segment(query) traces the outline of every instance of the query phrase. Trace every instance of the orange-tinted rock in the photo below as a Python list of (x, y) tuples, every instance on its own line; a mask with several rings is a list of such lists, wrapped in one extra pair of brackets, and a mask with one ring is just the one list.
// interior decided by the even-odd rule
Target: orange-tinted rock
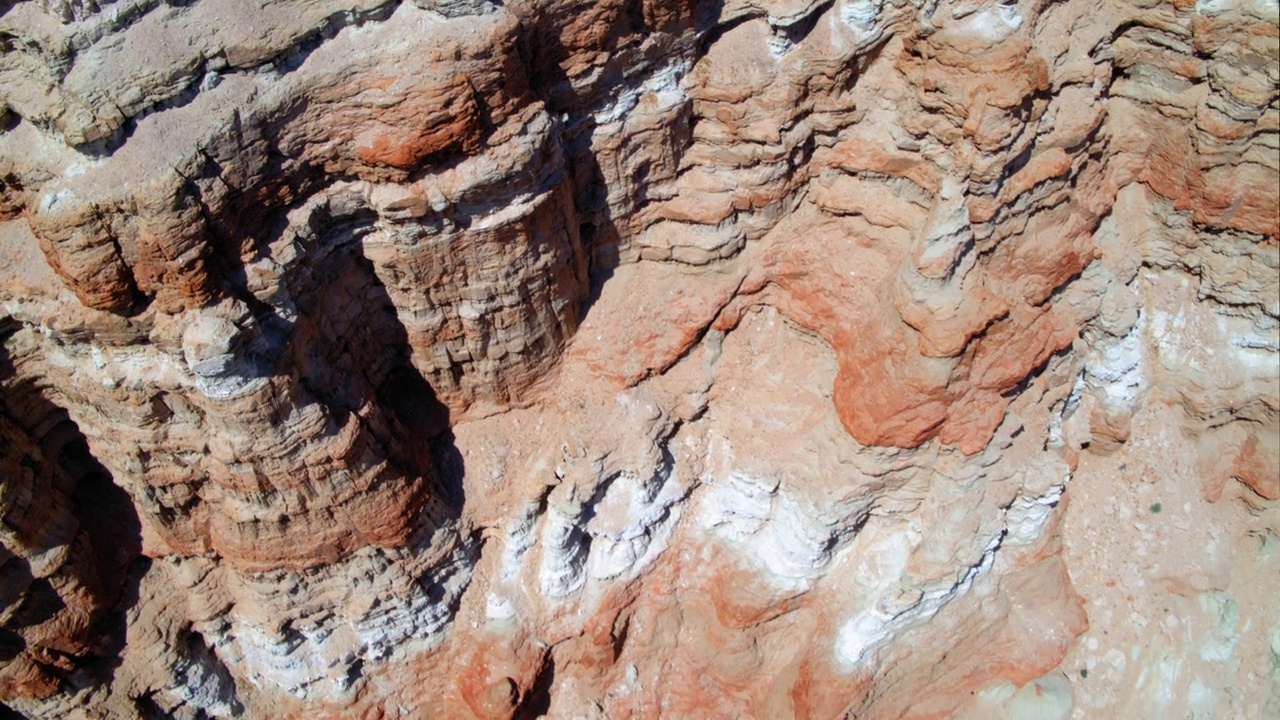
[[(154, 3), (44, 0), (0, 12), (0, 539), (0, 701), (29, 717), (861, 718), (1239, 716), (1268, 712), (1275, 678), (1244, 676), (1271, 658), (1277, 528), (1280, 308), (1276, 137), (1277, 17), (1266, 3), (878, 3), (855, 1), (336, 0)], [(1172, 668), (1153, 685), (1146, 668)]]

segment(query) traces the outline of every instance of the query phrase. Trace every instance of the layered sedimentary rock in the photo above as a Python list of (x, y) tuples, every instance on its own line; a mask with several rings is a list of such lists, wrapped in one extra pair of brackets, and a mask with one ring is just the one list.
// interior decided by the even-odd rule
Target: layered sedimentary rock
[(861, 717), (1252, 717), (1280, 711), (1280, 557), (1280, 89), (1280, 34), (1274, 2), (1054, 2), (415, 0), (25, 2), (0, 11), (0, 579), (0, 702), (29, 717)]

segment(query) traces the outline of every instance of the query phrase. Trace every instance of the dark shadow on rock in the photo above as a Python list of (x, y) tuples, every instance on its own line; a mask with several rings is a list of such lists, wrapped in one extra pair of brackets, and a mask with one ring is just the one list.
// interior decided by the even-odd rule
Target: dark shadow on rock
[[(538, 15), (522, 37), (518, 51), (529, 73), (530, 86), (534, 94), (542, 99), (553, 116), (564, 119), (561, 126), (561, 138), (571, 179), (581, 241), (588, 260), (590, 287), (579, 313), (580, 322), (600, 297), (603, 287), (620, 264), (622, 235), (608, 203), (609, 188), (592, 144), (597, 125), (594, 114), (616, 99), (636, 79), (625, 74), (627, 63), (618, 61), (576, 85), (563, 68), (563, 64), (572, 54), (558, 31), (568, 24), (564, 16)], [(623, 50), (635, 54), (635, 64), (646, 65), (659, 60), (645, 56), (642, 39), (660, 31), (648, 26), (641, 0), (635, 0), (615, 16), (608, 40), (599, 48), (617, 57)], [(674, 37), (690, 31), (703, 38), (715, 34), (724, 0), (696, 0), (686, 16), (660, 29)], [(695, 60), (706, 52), (707, 45), (701, 42), (692, 51)], [(642, 177), (636, 186), (645, 188)], [(637, 173), (644, 174), (646, 169), (639, 166)], [(570, 5), (568, 12), (577, 11)]]
[(539, 718), (546, 717), (550, 709), (552, 697), (555, 687), (555, 664), (550, 652), (545, 658), (541, 667), (529, 692), (522, 698), (513, 716), (514, 720), (532, 720)]
[[(118, 665), (125, 638), (125, 612), (137, 602), (139, 583), (150, 562), (141, 556), (141, 526), (134, 502), (91, 453), (86, 438), (62, 407), (48, 397), (38, 379), (19, 377), (7, 347), (0, 348), (0, 454), (17, 459), (18, 464), (31, 473), (34, 496), (28, 507), (62, 508), (75, 519), (71, 537), (65, 539), (71, 552), (59, 573), (73, 573), (79, 592), (90, 592), (99, 611), (87, 633), (67, 639), (70, 645), (88, 648), (78, 655), (62, 655), (74, 665), (69, 671), (42, 664), (44, 670), (70, 690), (109, 684)], [(47, 578), (34, 578), (27, 560), (15, 555), (0, 565), (0, 611), (18, 604), (0, 629), (0, 664), (4, 664), (26, 650), (23, 630), (51, 621), (68, 603)], [(19, 328), (12, 321), (0, 323), (0, 340), (6, 339)], [(3, 518), (12, 529), (16, 521), (18, 543), (24, 534), (20, 518)], [(19, 482), (0, 474), (0, 483)]]
[(463, 457), (456, 444), (456, 439), (451, 429), (433, 438), (431, 450), (435, 466), (438, 486), (442, 502), (454, 513), (461, 513), (465, 502), (464, 480), (465, 468)]
[[(356, 413), (385, 460), (407, 476), (427, 479), (432, 493), (447, 501), (453, 519), (460, 515), (464, 498), (461, 455), (452, 445), (450, 414), (425, 376), (414, 366), (408, 332), (398, 315), (394, 303), (370, 261), (363, 254), (361, 238), (372, 230), (376, 215), (369, 209), (348, 217), (332, 218), (322, 213), (312, 222), (316, 235), (308, 240), (306, 266), (292, 268), (282, 279), (298, 313), (295, 321), (284, 323), (269, 306), (241, 290), (232, 293), (249, 303), (263, 332), (262, 356), (250, 362), (264, 373), (294, 378), (308, 398), (323, 405), (336, 422)], [(437, 458), (449, 461), (449, 472), (439, 472)]]
[(22, 596), (22, 601), (6, 623), (6, 627), (18, 630), (36, 626), (45, 623), (66, 608), (66, 604), (47, 578), (40, 577), (32, 579)]

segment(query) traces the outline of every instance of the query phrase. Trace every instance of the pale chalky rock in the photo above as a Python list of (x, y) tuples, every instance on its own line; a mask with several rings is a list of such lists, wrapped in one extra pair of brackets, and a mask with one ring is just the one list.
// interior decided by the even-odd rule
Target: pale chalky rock
[(1266, 0), (1096, 1), (704, 0), (304, 0), (25, 0), (0, 13), (0, 703), (29, 718), (964, 718), (1267, 717), (1280, 713), (1280, 554), (1280, 10)]

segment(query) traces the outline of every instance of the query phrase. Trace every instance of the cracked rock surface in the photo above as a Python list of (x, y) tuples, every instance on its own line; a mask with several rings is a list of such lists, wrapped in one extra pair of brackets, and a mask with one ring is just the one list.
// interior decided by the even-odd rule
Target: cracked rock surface
[(1259, 718), (1280, 715), (1280, 301), (1280, 13), (1274, 0), (189, 0), (24, 0), (0, 8), (0, 714), (40, 718), (1107, 718)]

